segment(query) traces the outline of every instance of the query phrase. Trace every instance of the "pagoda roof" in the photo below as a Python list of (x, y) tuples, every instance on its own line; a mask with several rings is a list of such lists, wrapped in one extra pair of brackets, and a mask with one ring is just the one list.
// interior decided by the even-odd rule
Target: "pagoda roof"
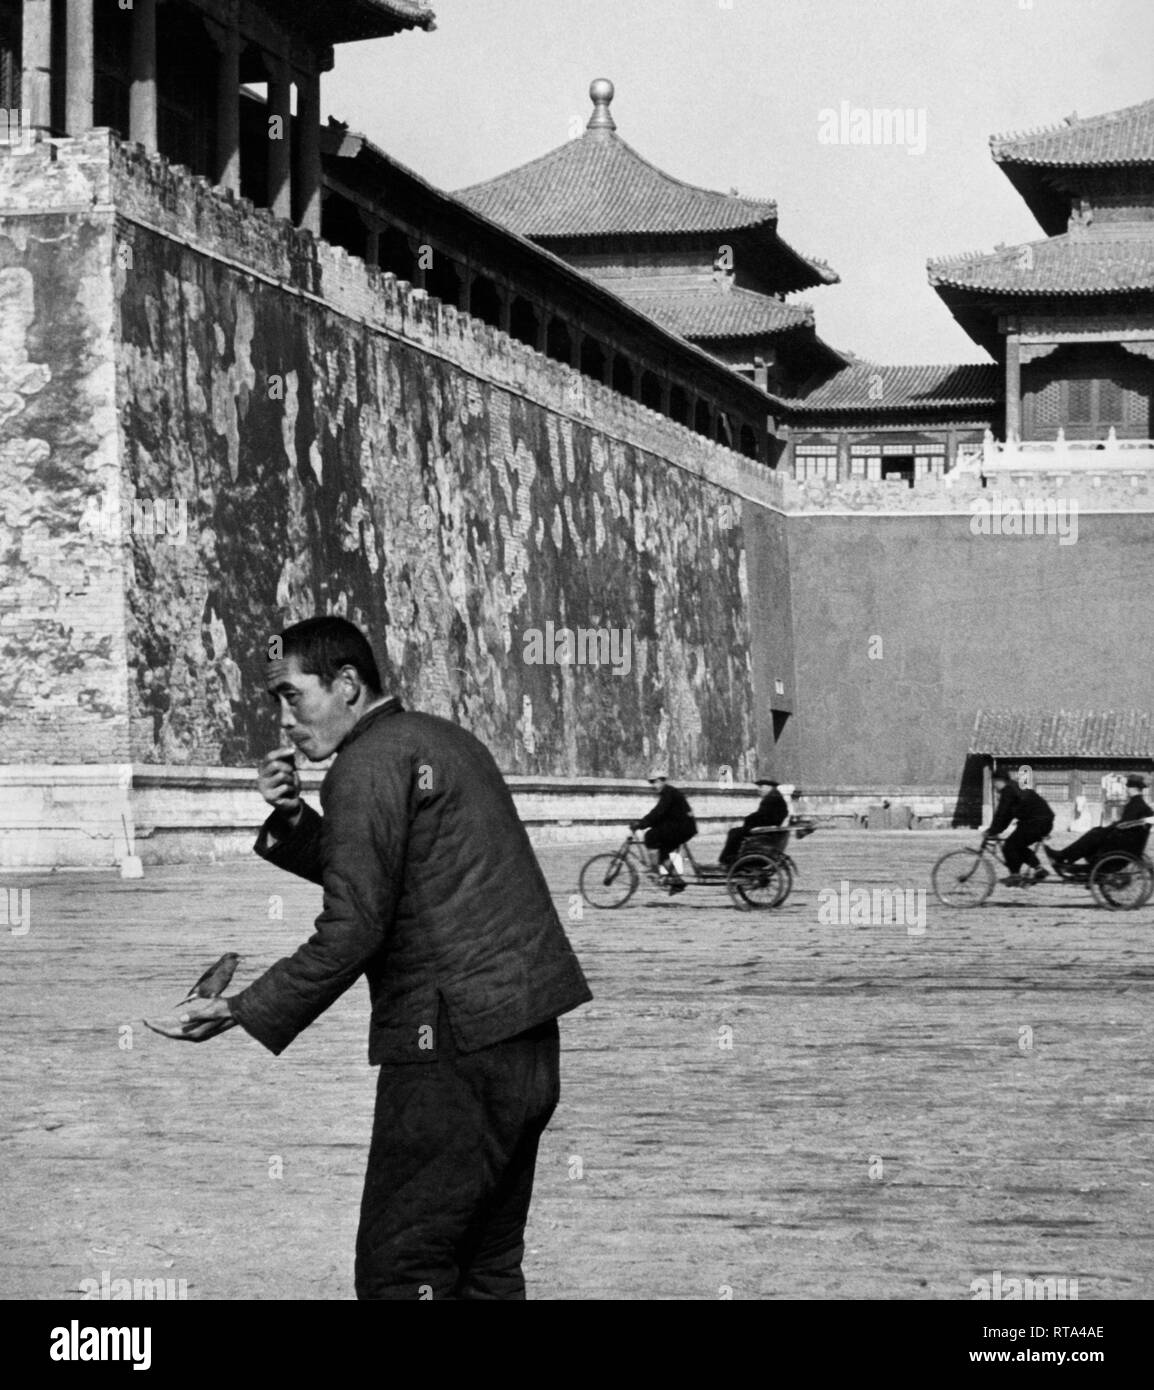
[(815, 324), (812, 307), (802, 304), (788, 304), (776, 298), (738, 287), (665, 290), (650, 288), (648, 284), (633, 281), (621, 286), (603, 281), (628, 303), (681, 336), (695, 340), (761, 337)]
[(935, 364), (887, 365), (855, 361), (799, 398), (782, 400), (791, 413), (823, 413), (833, 411), (907, 412), (924, 408), (967, 407), (991, 407), (1001, 399), (1001, 369), (995, 364)]
[(998, 163), (1020, 163), (1058, 168), (1111, 167), (1126, 165), (1154, 164), (1154, 99), (1091, 118), (1079, 118), (1075, 113), (1056, 126), (990, 137), (992, 156)]
[(331, 0), (322, 8), (302, 0), (281, 0), (282, 17), (290, 27), (298, 26), (323, 35), (326, 43), (337, 44), (391, 36), (408, 30), (419, 29), (430, 31), (436, 28), (435, 13), (423, 0)]
[(1076, 231), (1044, 240), (983, 253), (929, 261), (927, 266), (931, 285), (940, 290), (948, 288), (979, 291), (1008, 296), (1096, 296), (1154, 290), (1154, 234), (1148, 237)]
[(336, 172), (388, 206), (398, 204), (419, 215), (445, 221), (459, 246), (481, 247), (550, 282), (554, 292), (564, 287), (574, 300), (600, 312), (680, 361), (685, 371), (701, 374), (705, 380), (724, 384), (746, 400), (749, 410), (764, 409), (765, 393), (695, 344), (614, 293), (612, 289), (562, 258), (437, 187), (375, 145), (368, 137), (331, 118), (321, 129), (321, 146), (326, 175), (331, 179)]
[(839, 277), (827, 264), (800, 255), (776, 236), (777, 208), (775, 201), (722, 193), (680, 181), (654, 166), (618, 135), (609, 110), (613, 85), (601, 79), (590, 87), (596, 109), (584, 134), (527, 163), (487, 181), (459, 190), (455, 195), (476, 210), (536, 241), (602, 237), (716, 235), (746, 230), (766, 232), (795, 264), (788, 290), (838, 282)]
[(969, 753), (1003, 758), (1027, 757), (1044, 758), (1150, 758), (1154, 753), (1154, 731), (1150, 712), (1141, 710), (1103, 711), (983, 710), (977, 712)]

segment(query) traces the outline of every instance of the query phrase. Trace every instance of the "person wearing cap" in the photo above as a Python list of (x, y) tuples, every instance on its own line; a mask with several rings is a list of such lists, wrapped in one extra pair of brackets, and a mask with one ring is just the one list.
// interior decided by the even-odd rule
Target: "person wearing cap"
[(697, 834), (697, 826), (689, 803), (683, 792), (669, 782), (667, 770), (655, 768), (646, 779), (658, 793), (657, 803), (646, 816), (630, 825), (631, 830), (645, 830), (643, 843), (651, 852), (653, 867), (665, 869), (669, 876), (670, 893), (675, 894), (685, 890), (686, 883), (669, 861), (668, 855)]
[(1145, 778), (1137, 774), (1132, 774), (1125, 780), (1129, 796), (1116, 824), (1090, 829), (1062, 851), (1051, 851), (1048, 847), (1044, 847), (1050, 862), (1060, 867), (1067, 867), (1083, 859), (1090, 861), (1106, 848), (1140, 855), (1144, 851), (1149, 832), (1149, 825), (1129, 825), (1124, 830), (1117, 827), (1154, 816), (1154, 812), (1143, 795), (1147, 785)]
[(761, 793), (761, 800), (756, 810), (744, 819), (741, 825), (728, 830), (725, 845), (719, 858), (720, 865), (731, 865), (739, 855), (743, 840), (753, 830), (760, 828), (776, 828), (784, 826), (788, 822), (790, 813), (788, 805), (780, 790), (780, 785), (775, 779), (763, 778), (754, 783)]
[[(1049, 876), (1047, 871), (1041, 867), (1032, 847), (1052, 831), (1054, 823), (1054, 813), (1048, 802), (1033, 789), (1023, 789), (1006, 771), (995, 771), (992, 781), (998, 800), (989, 828), (984, 832), (984, 839), (994, 839), (1014, 821), (1016, 827), (1003, 843), (1003, 854), (1011, 875), (1003, 881), (1010, 886), (1023, 887), (1032, 882), (1037, 882)], [(1022, 872), (1024, 865), (1029, 867), (1029, 875)]]

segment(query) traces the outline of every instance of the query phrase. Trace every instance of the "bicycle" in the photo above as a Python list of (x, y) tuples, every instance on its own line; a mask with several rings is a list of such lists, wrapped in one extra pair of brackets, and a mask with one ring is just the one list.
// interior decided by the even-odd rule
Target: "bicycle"
[[(1087, 885), (1098, 906), (1108, 910), (1134, 910), (1144, 905), (1154, 891), (1154, 865), (1144, 856), (1127, 851), (1106, 849), (1090, 865), (1073, 865), (1054, 868), (1056, 883)], [(940, 857), (931, 871), (931, 883), (936, 896), (943, 905), (966, 909), (982, 905), (993, 893), (998, 876), (996, 867), (1000, 862), (1006, 869), (1000, 837), (982, 837), (979, 849), (968, 848), (949, 851)]]
[[(743, 909), (771, 909), (782, 905), (791, 893), (797, 866), (784, 850), (790, 834), (789, 828), (750, 832), (732, 866), (697, 863), (687, 843), (679, 848), (688, 864), (682, 876), (687, 886), (725, 887), (736, 906)], [(643, 852), (643, 842), (631, 832), (618, 850), (592, 856), (581, 869), (578, 886), (585, 901), (599, 910), (625, 907), (639, 886), (642, 876), (667, 893), (672, 886), (672, 877), (650, 866)], [(816, 827), (807, 823), (796, 826), (798, 839), (812, 832)]]

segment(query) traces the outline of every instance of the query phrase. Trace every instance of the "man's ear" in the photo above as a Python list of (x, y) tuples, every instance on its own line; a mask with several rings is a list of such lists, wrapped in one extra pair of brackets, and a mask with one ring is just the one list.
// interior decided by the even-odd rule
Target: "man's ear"
[(363, 684), (359, 674), (355, 667), (350, 665), (342, 668), (340, 672), (340, 678), (343, 684), (345, 697), (347, 705), (355, 705), (361, 696), (363, 689)]

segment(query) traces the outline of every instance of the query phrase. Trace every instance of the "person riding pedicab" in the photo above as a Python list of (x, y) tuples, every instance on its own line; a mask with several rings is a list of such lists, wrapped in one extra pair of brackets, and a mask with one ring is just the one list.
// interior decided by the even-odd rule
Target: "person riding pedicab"
[(697, 826), (689, 803), (683, 792), (671, 784), (665, 770), (658, 769), (651, 772), (647, 780), (658, 792), (658, 800), (652, 810), (642, 819), (631, 823), (630, 831), (645, 830), (643, 842), (650, 853), (652, 867), (667, 871), (671, 895), (684, 891), (687, 885), (669, 859), (668, 855), (697, 834)]
[(719, 864), (730, 866), (739, 856), (742, 844), (751, 831), (762, 828), (784, 828), (788, 823), (790, 816), (789, 806), (779, 790), (781, 784), (774, 779), (762, 778), (754, 783), (761, 793), (761, 800), (756, 810), (746, 817), (740, 826), (729, 829), (724, 847), (719, 857)]
[(1146, 778), (1132, 773), (1125, 781), (1129, 797), (1116, 823), (1090, 829), (1062, 851), (1053, 851), (1043, 846), (1051, 863), (1060, 868), (1067, 868), (1083, 859), (1089, 862), (1106, 850), (1130, 853), (1140, 857), (1143, 853), (1149, 833), (1149, 825), (1128, 825), (1129, 822), (1140, 822), (1154, 815), (1143, 794), (1147, 786)]
[[(992, 784), (998, 798), (990, 825), (983, 835), (984, 840), (993, 840), (1016, 821), (1015, 830), (1003, 841), (1003, 853), (1010, 875), (1002, 881), (1009, 886), (1022, 887), (1049, 877), (1048, 871), (1041, 867), (1032, 847), (1053, 830), (1054, 813), (1048, 802), (1034, 790), (1021, 788), (1009, 773), (999, 770), (993, 774)], [(1029, 874), (1021, 872), (1028, 865)]]

